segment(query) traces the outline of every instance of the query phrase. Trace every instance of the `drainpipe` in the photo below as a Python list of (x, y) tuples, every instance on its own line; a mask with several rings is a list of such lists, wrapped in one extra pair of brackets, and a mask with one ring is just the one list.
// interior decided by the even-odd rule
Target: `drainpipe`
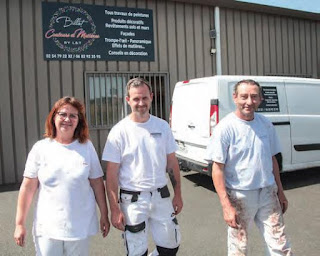
[(216, 6), (214, 10), (215, 22), (216, 39), (215, 37), (216, 45), (216, 69), (217, 75), (222, 75), (221, 57), (221, 52), (220, 35), (220, 12), (219, 7)]

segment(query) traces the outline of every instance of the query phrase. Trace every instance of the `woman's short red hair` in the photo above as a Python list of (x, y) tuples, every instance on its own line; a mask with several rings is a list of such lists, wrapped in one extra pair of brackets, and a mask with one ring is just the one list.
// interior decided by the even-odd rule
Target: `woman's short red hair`
[(73, 97), (67, 96), (65, 96), (57, 101), (54, 105), (47, 117), (45, 125), (45, 132), (44, 137), (50, 138), (53, 139), (56, 137), (56, 129), (55, 125), (54, 118), (57, 113), (58, 110), (63, 106), (68, 104), (77, 109), (78, 110), (79, 120), (78, 124), (75, 130), (73, 138), (78, 140), (81, 143), (85, 143), (89, 138), (89, 131), (87, 123), (85, 116), (85, 108), (83, 104), (77, 99)]

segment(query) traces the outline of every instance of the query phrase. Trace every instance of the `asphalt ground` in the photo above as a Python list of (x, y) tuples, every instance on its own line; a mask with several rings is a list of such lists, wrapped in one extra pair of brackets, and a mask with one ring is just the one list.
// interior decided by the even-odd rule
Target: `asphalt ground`
[[(194, 172), (182, 173), (182, 190), (184, 202), (184, 208), (178, 217), (182, 235), (182, 241), (178, 255), (194, 256), (227, 255), (227, 244), (226, 235), (227, 228), (222, 217), (222, 213), (218, 198), (211, 181), (211, 178)], [(315, 169), (303, 170), (293, 172), (285, 173), (281, 176), (286, 195), (289, 201), (289, 209), (285, 215), (286, 231), (287, 235), (291, 242), (293, 250), (295, 255), (301, 255), (316, 256), (320, 255), (320, 168)], [(15, 226), (15, 218), (16, 204), (19, 186), (16, 185), (12, 186), (0, 186), (0, 256), (19, 255), (19, 256), (28, 255), (35, 255), (31, 232), (32, 217), (33, 213), (31, 210), (28, 216), (27, 226), (28, 232), (27, 241), (25, 247), (21, 248), (15, 245), (13, 238), (13, 234)], [(98, 256), (107, 255), (112, 256), (125, 255), (121, 234), (118, 230), (111, 228), (109, 235), (104, 239), (99, 235), (93, 237), (91, 241), (90, 254)], [(255, 256), (264, 255), (264, 245), (256, 227), (253, 225), (249, 238), (249, 256)], [(150, 239), (149, 249), (152, 250), (154, 247)]]

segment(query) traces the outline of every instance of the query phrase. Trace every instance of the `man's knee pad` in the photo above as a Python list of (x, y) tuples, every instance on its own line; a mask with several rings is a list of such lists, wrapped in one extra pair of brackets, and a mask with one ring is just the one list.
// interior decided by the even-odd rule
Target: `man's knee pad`
[(171, 249), (172, 248), (166, 248), (158, 246), (157, 245), (157, 250), (159, 254), (159, 256), (175, 256), (177, 254), (179, 247), (179, 246), (175, 248)]
[(137, 233), (144, 230), (146, 225), (145, 226), (145, 222), (143, 222), (138, 224), (132, 225), (127, 225), (125, 226), (125, 230), (127, 230), (132, 233)]
[(127, 255), (132, 256), (130, 255), (135, 255), (143, 256), (147, 255), (148, 244), (147, 237), (147, 233), (145, 229), (145, 222), (142, 222), (142, 223), (134, 225), (126, 225), (125, 230), (124, 234), (123, 232), (123, 237), (125, 241), (125, 246), (127, 251)]

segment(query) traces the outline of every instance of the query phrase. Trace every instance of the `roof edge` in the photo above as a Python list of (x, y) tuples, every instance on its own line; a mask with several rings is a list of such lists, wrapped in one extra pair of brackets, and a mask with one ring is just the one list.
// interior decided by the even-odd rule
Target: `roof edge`
[(216, 6), (225, 8), (229, 8), (242, 10), (251, 11), (262, 12), (276, 15), (287, 16), (298, 18), (301, 18), (311, 20), (320, 21), (320, 14), (308, 12), (289, 9), (283, 8), (264, 5), (251, 3), (241, 2), (236, 1), (232, 0), (169, 0), (175, 2), (180, 2), (194, 4), (199, 4), (211, 6)]

